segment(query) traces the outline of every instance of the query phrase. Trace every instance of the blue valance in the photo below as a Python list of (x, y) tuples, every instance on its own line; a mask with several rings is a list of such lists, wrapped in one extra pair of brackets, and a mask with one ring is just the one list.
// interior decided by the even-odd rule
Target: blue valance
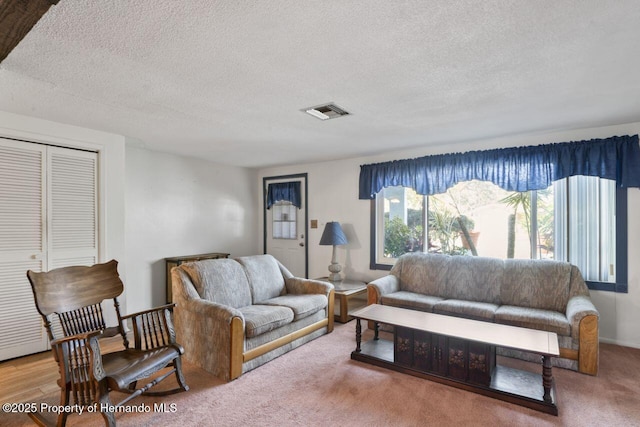
[(425, 195), (441, 194), (459, 182), (473, 180), (489, 181), (508, 191), (519, 191), (539, 190), (549, 187), (553, 181), (576, 175), (596, 176), (617, 181), (618, 186), (623, 188), (640, 187), (640, 148), (637, 135), (583, 141), (465, 152), (430, 156), (360, 166), (359, 199), (373, 199), (377, 193), (385, 187), (398, 186), (413, 188), (418, 194)]
[(298, 208), (301, 208), (301, 185), (300, 181), (291, 181), (293, 182), (271, 183), (268, 185), (267, 200), (267, 209), (270, 209), (272, 205), (279, 201), (288, 201)]

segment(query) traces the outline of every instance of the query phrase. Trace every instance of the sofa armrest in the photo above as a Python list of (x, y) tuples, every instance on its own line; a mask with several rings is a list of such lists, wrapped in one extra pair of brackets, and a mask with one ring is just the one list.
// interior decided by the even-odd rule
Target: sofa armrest
[(327, 333), (332, 332), (334, 327), (334, 289), (335, 289), (333, 284), (319, 280), (307, 279), (296, 277), (285, 277), (285, 285), (287, 293), (294, 295), (316, 294), (325, 295), (327, 298), (326, 315), (328, 320), (327, 329)]
[(200, 298), (187, 274), (178, 267), (172, 270), (171, 275), (172, 273), (173, 292), (177, 307), (174, 310), (175, 313), (185, 312), (211, 319), (217, 322), (224, 322), (228, 325), (233, 317), (239, 317), (243, 319), (242, 313), (237, 309)]
[(566, 311), (566, 316), (571, 324), (572, 332), (572, 336), (576, 338), (580, 327), (580, 323), (583, 318), (590, 315), (594, 315), (599, 318), (599, 313), (589, 297), (584, 295), (578, 295), (569, 299)]
[(380, 278), (368, 283), (369, 304), (380, 303), (380, 298), (384, 295), (394, 292), (400, 291), (398, 278), (394, 275), (391, 274)]
[(578, 371), (584, 373), (592, 375), (597, 375), (599, 362), (599, 324), (598, 326), (599, 313), (588, 296), (584, 295), (580, 295), (570, 298), (567, 305), (566, 316), (571, 324), (573, 344), (578, 344)]
[(243, 354), (245, 347), (245, 322), (242, 313), (236, 309), (206, 300), (192, 300), (187, 303), (179, 304), (176, 310), (176, 329), (178, 338), (185, 349), (185, 359), (220, 378), (227, 380), (235, 379), (242, 374)]
[(234, 308), (203, 299), (191, 300), (181, 304), (179, 309), (176, 311), (181, 311), (184, 307), (184, 311), (191, 313), (191, 314), (199, 316), (204, 319), (211, 319), (211, 322), (229, 325), (234, 317), (240, 317), (244, 322), (244, 317), (240, 311)]
[(240, 311), (234, 308), (200, 298), (187, 275), (179, 266), (172, 270), (173, 296), (177, 305), (174, 310), (174, 322), (177, 341), (185, 348), (184, 359), (223, 379), (230, 380), (239, 375), (238, 366), (241, 374), (242, 362), (242, 354), (244, 347), (244, 317)]
[(293, 294), (317, 294), (328, 295), (335, 287), (331, 284), (323, 281), (317, 280), (294, 277), (285, 278), (285, 285), (288, 293)]

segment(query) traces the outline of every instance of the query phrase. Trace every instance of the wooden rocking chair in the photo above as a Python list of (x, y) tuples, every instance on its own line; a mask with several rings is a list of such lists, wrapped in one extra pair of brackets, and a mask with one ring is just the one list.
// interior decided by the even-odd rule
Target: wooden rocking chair
[[(61, 394), (60, 406), (76, 404), (84, 407), (96, 404), (107, 426), (116, 426), (114, 413), (108, 409), (112, 405), (108, 393), (113, 390), (130, 394), (125, 399), (113, 406), (121, 406), (140, 394), (153, 395), (165, 395), (188, 390), (182, 371), (181, 356), (185, 351), (175, 340), (175, 334), (170, 315), (172, 304), (121, 317), (117, 298), (123, 291), (123, 286), (117, 271), (117, 261), (113, 260), (106, 263), (89, 267), (75, 266), (56, 269), (42, 273), (28, 271), (27, 275), (33, 291), (37, 309), (42, 316), (51, 344), (53, 355), (59, 366)], [(101, 355), (98, 337), (115, 336), (119, 333), (124, 340), (124, 350)], [(107, 328), (103, 317), (101, 301), (113, 298), (119, 326)], [(179, 387), (171, 390), (148, 393), (149, 389), (175, 372)], [(58, 315), (64, 336), (56, 336), (50, 320), (53, 314)], [(134, 337), (134, 347), (130, 349), (124, 326), (127, 320), (131, 321)], [(36, 423), (43, 426), (48, 424), (40, 413), (29, 414)], [(57, 426), (65, 426), (68, 413), (61, 412), (57, 419)], [(138, 380), (153, 377), (144, 387), (136, 388)], [(172, 368), (167, 372), (158, 373), (166, 367)], [(74, 402), (70, 404), (70, 395)]]

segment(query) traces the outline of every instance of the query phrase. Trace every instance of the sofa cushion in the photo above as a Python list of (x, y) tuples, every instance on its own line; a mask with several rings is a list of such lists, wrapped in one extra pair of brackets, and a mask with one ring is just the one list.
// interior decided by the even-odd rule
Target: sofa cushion
[(434, 313), (487, 321), (493, 321), (496, 312), (499, 306), (495, 304), (482, 302), (452, 299), (437, 302), (433, 309)]
[(447, 278), (443, 296), (447, 298), (453, 298), (461, 300), (476, 301), (496, 304), (500, 305), (500, 295), (504, 272), (504, 260), (495, 258), (485, 258), (470, 256), (455, 256), (451, 258), (448, 269), (449, 273)]
[(399, 278), (400, 286), (400, 290), (405, 291), (419, 293), (439, 297), (443, 297), (447, 278), (449, 274), (449, 263), (452, 256), (438, 254), (410, 253), (402, 256), (389, 273)]
[(435, 304), (443, 300), (442, 298), (418, 293), (403, 291), (398, 291), (382, 296), (381, 301), (382, 305), (387, 305), (397, 307), (414, 309), (427, 312), (432, 312)]
[(259, 255), (235, 258), (244, 267), (246, 275), (248, 279), (254, 304), (261, 303), (266, 300), (286, 294), (285, 281), (277, 261), (272, 255)]
[(328, 301), (327, 296), (318, 294), (298, 295), (290, 294), (270, 299), (262, 302), (261, 304), (288, 307), (294, 312), (294, 321), (300, 320), (326, 308)]
[(245, 322), (245, 334), (247, 338), (254, 337), (273, 330), (292, 322), (294, 317), (293, 311), (289, 308), (281, 306), (257, 305), (252, 305), (244, 307), (238, 309), (243, 314)]
[(566, 316), (559, 312), (548, 310), (532, 308), (503, 305), (496, 310), (494, 321), (498, 323), (558, 333), (558, 335), (571, 336), (571, 326)]
[(505, 265), (504, 279), (501, 290), (501, 304), (550, 310), (564, 313), (568, 302), (571, 274), (571, 264), (548, 260), (509, 259), (504, 261)]
[(230, 259), (212, 259), (185, 263), (180, 266), (187, 274), (201, 298), (224, 305), (236, 308), (247, 306), (251, 304), (251, 292), (245, 271), (239, 263)]

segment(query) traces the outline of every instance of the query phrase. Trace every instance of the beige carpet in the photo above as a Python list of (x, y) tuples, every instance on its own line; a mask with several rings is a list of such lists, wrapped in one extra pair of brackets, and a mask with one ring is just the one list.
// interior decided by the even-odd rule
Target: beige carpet
[[(150, 413), (117, 415), (118, 426), (335, 426), (340, 425), (363, 426), (416, 426), (435, 425), (496, 426), (640, 426), (640, 350), (601, 344), (600, 376), (592, 377), (561, 369), (554, 369), (559, 410), (557, 417), (425, 380), (350, 360), (350, 354), (354, 347), (354, 321), (344, 325), (338, 325), (333, 333), (315, 340), (229, 383), (223, 383), (205, 372), (187, 364), (185, 374), (191, 391), (162, 398), (141, 397), (132, 401), (131, 405), (149, 404)], [(103, 425), (100, 415), (70, 415), (67, 426)], [(27, 416), (1, 413), (0, 424), (10, 426), (33, 425)], [(510, 359), (500, 358), (501, 363), (539, 372), (539, 366)], [(153, 403), (164, 403), (175, 412), (153, 412)], [(59, 396), (53, 395), (47, 401), (55, 405)]]

